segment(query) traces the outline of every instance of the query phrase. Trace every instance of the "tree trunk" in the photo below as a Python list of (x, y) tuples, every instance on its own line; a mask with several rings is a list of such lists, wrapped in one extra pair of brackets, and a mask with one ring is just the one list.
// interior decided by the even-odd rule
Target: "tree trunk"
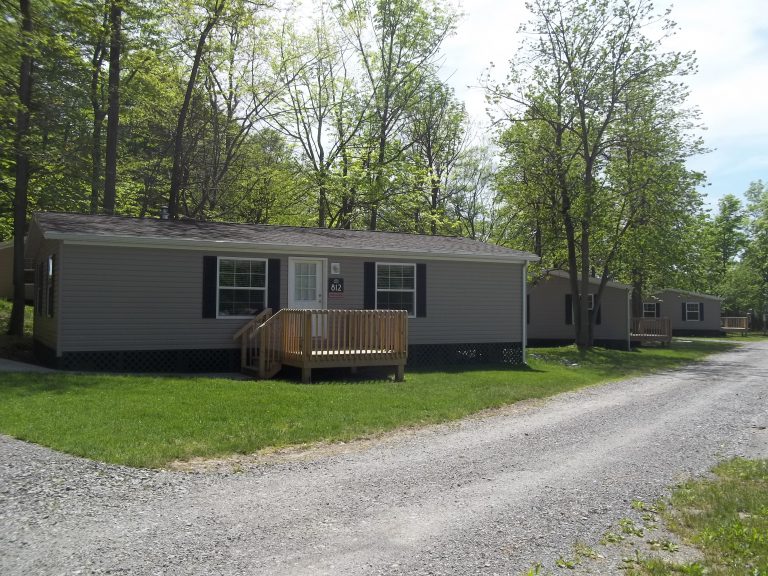
[(632, 275), (632, 317), (643, 317), (643, 303), (644, 281), (641, 270), (634, 269)]
[(121, 39), (121, 26), (122, 10), (118, 0), (111, 0), (109, 17), (111, 37), (110, 42), (108, 92), (108, 113), (104, 197), (104, 213), (109, 214), (114, 214), (115, 208), (116, 190), (119, 113), (120, 65)]
[(579, 290), (580, 295), (579, 302), (579, 308), (580, 324), (576, 339), (576, 346), (581, 350), (591, 348), (593, 344), (592, 331), (592, 324), (587, 303), (589, 291), (590, 268), (589, 253), (589, 225), (582, 221), (581, 232), (580, 253), (581, 259), (580, 274), (581, 274)]
[(15, 179), (13, 223), (14, 239), (13, 282), (14, 286), (12, 310), (8, 330), (9, 335), (23, 336), (24, 326), (25, 296), (24, 265), (25, 232), (28, 198), (27, 198), (29, 175), (29, 155), (26, 139), (29, 129), (32, 86), (32, 73), (31, 38), (33, 30), (30, 0), (20, 0), (22, 47), (18, 92), (19, 104), (16, 117), (15, 152)]
[(175, 134), (173, 153), (173, 164), (171, 178), (171, 184), (169, 196), (168, 212), (171, 219), (178, 219), (179, 214), (180, 192), (182, 187), (183, 175), (182, 157), (183, 153), (183, 137), (188, 113), (208, 35), (218, 22), (226, 4), (226, 0), (221, 0), (216, 3), (214, 11), (206, 22), (198, 40), (182, 106), (179, 113)]
[(93, 113), (93, 121), (91, 151), (91, 191), (90, 210), (91, 214), (97, 214), (99, 210), (100, 199), (102, 190), (101, 153), (101, 139), (103, 123), (105, 116), (100, 95), (100, 78), (104, 54), (104, 41), (99, 41), (94, 48), (93, 58), (91, 62), (92, 66), (90, 96)]

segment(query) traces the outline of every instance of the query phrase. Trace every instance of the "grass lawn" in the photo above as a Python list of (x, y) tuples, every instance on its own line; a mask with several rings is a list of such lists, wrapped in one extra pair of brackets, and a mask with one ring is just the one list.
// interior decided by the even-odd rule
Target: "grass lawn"
[(671, 502), (664, 515), (670, 528), (703, 552), (704, 561), (687, 564), (675, 564), (655, 559), (644, 560), (639, 567), (628, 572), (628, 576), (663, 576), (677, 574), (724, 576), (729, 575), (751, 575), (759, 576), (768, 574), (768, 461), (735, 459), (720, 465), (714, 469), (715, 478), (687, 483), (674, 491)]
[(610, 380), (678, 366), (697, 360), (710, 353), (731, 348), (730, 344), (699, 341), (675, 344), (670, 348), (645, 348), (632, 353), (597, 349), (582, 356), (574, 347), (530, 350), (528, 367), (436, 372), (406, 371), (406, 382), (383, 381), (326, 382), (304, 385), (289, 381), (246, 381), (198, 378), (127, 376), (95, 374), (0, 374), (0, 432), (88, 458), (143, 467), (159, 467), (173, 460), (254, 452), (264, 448), (323, 441), (349, 440), (398, 428), (457, 419), (480, 410), (506, 405), (522, 400), (543, 397)]
[(728, 333), (725, 337), (728, 341), (741, 342), (755, 342), (764, 341), (768, 340), (768, 335), (763, 333), (762, 331), (758, 331), (746, 334)]

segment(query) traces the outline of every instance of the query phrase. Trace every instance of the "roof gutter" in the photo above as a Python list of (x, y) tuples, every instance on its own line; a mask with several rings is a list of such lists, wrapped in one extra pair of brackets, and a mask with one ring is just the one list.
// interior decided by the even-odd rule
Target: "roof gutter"
[(48, 240), (56, 240), (75, 245), (99, 245), (135, 248), (163, 248), (179, 250), (214, 250), (218, 252), (238, 252), (260, 250), (267, 250), (271, 253), (293, 255), (297, 253), (327, 257), (331, 253), (338, 256), (359, 257), (407, 258), (452, 261), (465, 261), (495, 263), (523, 264), (540, 260), (537, 256), (523, 257), (476, 253), (451, 254), (440, 252), (426, 252), (406, 250), (372, 250), (310, 245), (291, 245), (263, 242), (241, 242), (158, 238), (154, 237), (144, 238), (137, 237), (133, 238), (90, 235), (55, 232), (46, 232), (43, 237)]

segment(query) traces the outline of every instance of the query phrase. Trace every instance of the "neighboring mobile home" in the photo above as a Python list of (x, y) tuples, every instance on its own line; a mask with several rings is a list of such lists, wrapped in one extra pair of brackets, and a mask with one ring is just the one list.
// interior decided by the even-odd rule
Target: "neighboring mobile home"
[(652, 297), (643, 303), (643, 317), (670, 317), (672, 333), (675, 336), (718, 336), (723, 334), (721, 327), (721, 307), (722, 299), (716, 296), (673, 289), (666, 289), (655, 293)]
[(50, 213), (36, 213), (32, 220), (28, 249), (40, 281), (35, 292), (34, 342), (38, 356), (48, 364), (63, 368), (138, 371), (217, 371), (239, 369), (240, 347), (232, 337), (263, 308), (377, 309), (407, 309), (408, 365), (477, 362), (524, 363), (526, 268), (536, 255), (463, 238), (362, 231)]
[[(13, 281), (14, 243), (12, 239), (9, 241), (0, 243), (0, 298), (11, 300), (14, 292)], [(34, 285), (34, 276), (31, 261), (25, 260), (25, 300), (30, 303), (32, 302)]]
[[(575, 338), (573, 319), (574, 311), (573, 304), (574, 300), (568, 275), (565, 271), (554, 270), (546, 273), (528, 286), (528, 320), (527, 329), (529, 346), (566, 344), (574, 342)], [(601, 305), (595, 311), (594, 341), (595, 345), (629, 350), (630, 340), (631, 308), (630, 306), (631, 287), (617, 282), (608, 281), (603, 292)], [(593, 309), (601, 278), (590, 278), (589, 307)]]

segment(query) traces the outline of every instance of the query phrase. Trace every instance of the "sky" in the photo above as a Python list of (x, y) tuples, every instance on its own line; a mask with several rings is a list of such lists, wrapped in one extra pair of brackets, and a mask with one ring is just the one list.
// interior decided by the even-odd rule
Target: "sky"
[[(686, 79), (691, 91), (688, 102), (699, 108), (706, 130), (701, 134), (710, 153), (689, 159), (689, 168), (706, 172), (709, 184), (701, 189), (710, 207), (715, 208), (719, 198), (729, 193), (741, 196), (751, 182), (759, 179), (768, 180), (768, 0), (678, 0), (672, 3), (656, 2), (658, 9), (671, 6), (671, 17), (678, 25), (677, 34), (667, 42), (670, 50), (695, 51), (698, 63), (698, 74)], [(456, 91), (457, 97), (464, 101), (471, 116), (479, 124), (487, 123), (486, 106), (482, 90), (478, 88), (480, 75), (494, 61), (496, 68), (493, 77), (499, 80), (519, 45), (518, 26), (529, 19), (524, 0), (464, 0), (462, 7), (464, 14), (455, 35), (444, 42), (443, 74)]]

